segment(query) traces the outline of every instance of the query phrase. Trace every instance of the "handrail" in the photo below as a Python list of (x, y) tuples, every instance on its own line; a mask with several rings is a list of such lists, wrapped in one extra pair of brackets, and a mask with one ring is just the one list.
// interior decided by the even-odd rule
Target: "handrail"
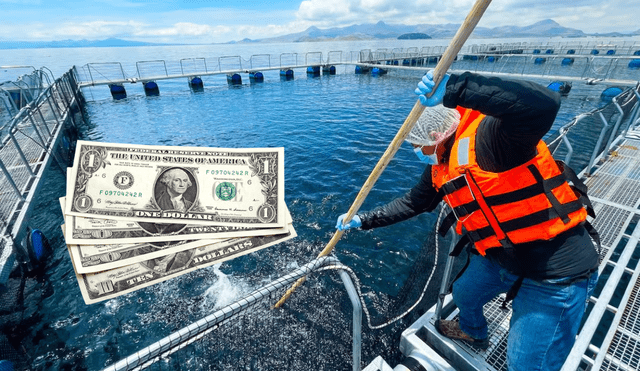
[(163, 60), (151, 60), (149, 61), (140, 61), (136, 62), (136, 66), (137, 74), (138, 78), (142, 81), (147, 81), (149, 80), (142, 76), (140, 69), (140, 65), (142, 64), (157, 63), (162, 63), (165, 72), (165, 76), (169, 76), (168, 71), (166, 66), (166, 62)]
[[(603, 125), (585, 170), (584, 175), (589, 177), (596, 160), (601, 157), (606, 157), (612, 146), (613, 140), (616, 136), (622, 122), (626, 119), (630, 120), (621, 134), (624, 136), (631, 126), (636, 124), (640, 124), (638, 117), (640, 113), (640, 95), (638, 91), (640, 88), (640, 83), (633, 89), (628, 89), (616, 97), (612, 101), (619, 115), (615, 123), (610, 123), (603, 113), (607, 106), (598, 108), (587, 113), (576, 116), (572, 121), (562, 127), (558, 131), (559, 135), (548, 145), (554, 154), (560, 146), (557, 142), (561, 140), (566, 144), (568, 152), (565, 157), (565, 163), (569, 164), (573, 151), (572, 147), (566, 136), (570, 129), (584, 119), (591, 116), (597, 115), (600, 119)], [(619, 102), (621, 96), (629, 99), (630, 94), (635, 94), (635, 102), (633, 107), (626, 115)], [(609, 129), (611, 129), (606, 145), (601, 151), (600, 148)]]
[(181, 329), (111, 365), (107, 366), (103, 371), (124, 371), (142, 369), (150, 366), (162, 357), (165, 357), (194, 342), (217, 328), (224, 322), (245, 311), (249, 310), (262, 299), (270, 295), (277, 290), (284, 289), (301, 277), (307, 276), (311, 273), (320, 271), (329, 266), (333, 266), (340, 271), (340, 275), (353, 306), (353, 371), (360, 371), (361, 347), (361, 330), (362, 308), (357, 291), (350, 277), (346, 272), (344, 267), (337, 258), (330, 256), (315, 259), (290, 273), (260, 288), (231, 304)]
[[(184, 61), (193, 61), (195, 67), (197, 67), (195, 61), (202, 61), (202, 62), (204, 66), (204, 72), (206, 73), (208, 72), (205, 58), (200, 57), (198, 58), (184, 58), (180, 60), (180, 64), (182, 75), (186, 75), (184, 71)], [(197, 68), (193, 68), (195, 72), (191, 75), (197, 75), (202, 71), (198, 72)]]
[[(30, 81), (38, 85), (37, 89), (41, 91), (37, 97), (26, 97), (30, 100), (19, 108), (14, 105), (12, 119), (3, 127), (8, 131), (0, 140), (0, 151), (11, 143), (11, 150), (16, 159), (21, 162), (20, 168), (25, 168), (27, 176), (27, 181), (21, 176), (14, 178), (15, 166), (13, 163), (8, 167), (0, 160), (0, 171), (6, 179), (8, 185), (13, 191), (18, 200), (24, 201), (23, 188), (28, 181), (37, 176), (23, 149), (26, 141), (34, 143), (47, 152), (56, 128), (61, 124), (62, 120), (68, 113), (73, 105), (77, 102), (77, 98), (70, 96), (66, 88), (71, 88), (69, 80), (73, 78), (71, 73), (67, 73), (42, 90), (42, 78), (37, 77)], [(25, 91), (33, 88), (25, 81), (11, 82), (11, 84), (21, 91), (21, 97)], [(42, 105), (47, 105), (49, 118), (47, 119), (41, 109)], [(12, 104), (12, 99), (6, 90), (0, 87), (0, 93), (5, 92)], [(40, 71), (41, 76), (49, 77), (45, 72)], [(57, 155), (52, 152), (53, 156), (59, 161)], [(15, 137), (19, 131), (20, 139)]]
[[(254, 58), (255, 57), (265, 57), (266, 55), (268, 63), (266, 67), (270, 69), (271, 65), (271, 61), (270, 54), (254, 54), (256, 55), (252, 55), (249, 60), (250, 68), (252, 71), (254, 68), (253, 64)], [(265, 67), (266, 66), (260, 66), (263, 67)], [(256, 68), (260, 68), (260, 67), (256, 67)]]
[[(640, 104), (635, 106), (634, 111), (631, 116), (631, 118), (628, 123), (623, 132), (623, 135), (626, 135), (630, 127), (635, 126), (638, 121), (640, 114)], [(637, 100), (640, 101), (640, 92), (639, 94), (640, 87), (640, 83), (638, 83), (633, 91), (635, 95)]]

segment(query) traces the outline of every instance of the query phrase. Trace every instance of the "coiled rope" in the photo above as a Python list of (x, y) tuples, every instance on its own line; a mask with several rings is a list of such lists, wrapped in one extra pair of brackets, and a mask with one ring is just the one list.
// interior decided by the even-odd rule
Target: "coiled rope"
[[(360, 280), (351, 268), (341, 263), (320, 268), (316, 272), (327, 270), (343, 270), (348, 273), (354, 282), (355, 287), (368, 324), (369, 328), (374, 329), (380, 329), (390, 325), (400, 320), (413, 311), (423, 299), (437, 268), (437, 258), (439, 254), (439, 244), (437, 236), (437, 228), (434, 227), (435, 241), (435, 250), (434, 254), (436, 258), (432, 267), (431, 271), (418, 299), (407, 309), (400, 314), (380, 324), (372, 324), (371, 316), (368, 309), (363, 296), (362, 293)], [(441, 207), (435, 226), (440, 225), (442, 218), (447, 207)]]

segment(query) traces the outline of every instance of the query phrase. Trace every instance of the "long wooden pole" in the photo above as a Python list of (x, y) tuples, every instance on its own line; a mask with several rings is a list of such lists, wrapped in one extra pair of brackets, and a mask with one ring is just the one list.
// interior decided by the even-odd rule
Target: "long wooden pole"
[[(414, 105), (411, 111), (396, 135), (364, 184), (343, 220), (344, 224), (348, 223), (354, 217), (375, 183), (394, 156), (423, 112), (425, 108), (418, 99)], [(477, 0), (467, 17), (460, 27), (448, 46), (433, 72), (433, 79), (437, 87), (454, 60), (456, 56), (474, 29), (492, 0)], [(344, 231), (337, 230), (330, 241), (318, 255), (320, 257), (330, 254), (333, 249), (344, 233)], [(276, 308), (280, 307), (291, 295), (295, 289), (301, 285), (307, 277), (303, 277), (298, 280), (293, 285), (274, 306)]]

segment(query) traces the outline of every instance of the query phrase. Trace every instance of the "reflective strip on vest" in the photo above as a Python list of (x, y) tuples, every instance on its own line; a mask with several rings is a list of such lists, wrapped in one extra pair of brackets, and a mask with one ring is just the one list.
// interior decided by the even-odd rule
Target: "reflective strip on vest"
[(466, 137), (461, 139), (458, 142), (458, 165), (462, 166), (470, 164), (469, 163), (469, 139), (470, 138)]

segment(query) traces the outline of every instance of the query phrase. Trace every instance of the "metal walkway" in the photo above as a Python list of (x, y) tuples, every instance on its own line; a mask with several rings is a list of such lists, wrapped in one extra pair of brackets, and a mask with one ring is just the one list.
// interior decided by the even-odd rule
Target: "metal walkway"
[[(214, 57), (188, 58), (177, 61), (155, 60), (135, 62), (135, 71), (126, 71), (120, 62), (90, 63), (77, 68), (80, 86), (84, 87), (154, 82), (162, 80), (200, 78), (204, 76), (248, 74), (250, 79), (255, 73), (279, 69), (282, 76), (289, 71), (293, 76), (293, 69), (305, 68), (316, 75), (336, 73), (330, 68), (340, 65), (351, 65), (356, 67), (356, 73), (383, 74), (391, 70), (423, 71), (435, 67), (445, 49), (445, 45), (419, 48), (415, 47), (404, 49), (387, 49), (352, 51), (309, 52), (304, 54), (284, 53), (277, 55), (262, 54), (252, 55), (247, 61), (238, 55)], [(463, 47), (450, 69), (456, 72), (467, 71), (480, 72), (487, 74), (527, 77), (543, 77), (549, 79), (568, 81), (584, 81), (590, 84), (601, 84), (623, 86), (633, 86), (638, 80), (638, 69), (640, 65), (640, 43), (607, 44), (573, 43), (572, 42), (538, 44), (516, 43), (470, 45)]]
[[(565, 42), (540, 44), (516, 43), (469, 45), (460, 52), (450, 68), (451, 72), (462, 72), (466, 71), (479, 72), (486, 75), (526, 77), (530, 78), (539, 77), (551, 80), (572, 81), (583, 81), (589, 84), (604, 84), (612, 86), (633, 86), (639, 80), (640, 56), (640, 44), (598, 44)], [(385, 70), (400, 70), (434, 68), (444, 52), (443, 46), (418, 49), (404, 51), (392, 50), (361, 51), (357, 65), (370, 72), (375, 68)]]
[(65, 130), (75, 126), (74, 111), (78, 112), (79, 90), (71, 70), (54, 82), (46, 73), (39, 74), (48, 87), (43, 87), (40, 94), (24, 102), (13, 98), (27, 96), (29, 91), (33, 90), (20, 84), (9, 84), (17, 89), (11, 90), (5, 85), (0, 93), (9, 99), (4, 99), (6, 111), (14, 114), (12, 119), (2, 127), (2, 135), (0, 147), (0, 222), (0, 284), (6, 282), (17, 259), (15, 247), (24, 251), (24, 239), (27, 226), (25, 222), (33, 206), (32, 202), (41, 184), (50, 163), (55, 160), (60, 167), (66, 171), (70, 141), (62, 145)]

